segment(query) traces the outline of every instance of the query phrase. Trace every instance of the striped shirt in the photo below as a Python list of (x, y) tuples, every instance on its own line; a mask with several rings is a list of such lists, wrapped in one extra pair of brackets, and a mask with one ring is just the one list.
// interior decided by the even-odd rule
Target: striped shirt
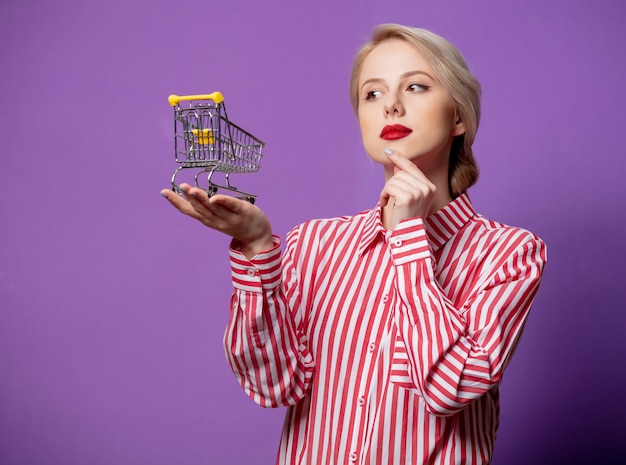
[(231, 313), (224, 340), (227, 357), (239, 383), (252, 399), (263, 407), (288, 407), (277, 459), (277, 464), (487, 464), (491, 460), (499, 417), (498, 385), (520, 337), (531, 303), (538, 289), (546, 257), (545, 244), (529, 231), (496, 223), (476, 214), (466, 194), (429, 217), (402, 220), (392, 232), (383, 228), (380, 206), (353, 216), (309, 221), (288, 232), (284, 255), (277, 237), (274, 248), (249, 260), (232, 247), (230, 253), (234, 291), (231, 301)]

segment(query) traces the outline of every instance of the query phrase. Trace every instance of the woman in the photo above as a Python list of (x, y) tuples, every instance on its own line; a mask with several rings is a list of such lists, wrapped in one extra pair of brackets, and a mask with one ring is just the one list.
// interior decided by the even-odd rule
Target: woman
[(208, 198), (201, 189), (183, 186), (187, 200), (163, 190), (169, 201), (182, 212), (234, 238), (230, 251), (234, 289), (225, 341), (229, 361), (240, 384), (255, 401), (265, 407), (288, 406), (277, 463), (285, 464), (485, 464), (491, 460), (498, 423), (498, 386), (520, 336), (545, 265), (545, 244), (530, 232), (493, 222), (475, 213), (466, 192), (478, 176), (471, 148), (478, 125), (480, 87), (451, 43), (427, 31), (396, 25), (381, 25), (356, 57), (351, 82), (351, 96), (367, 154), (383, 166), (385, 181), (377, 207), (354, 216), (310, 221), (293, 229), (287, 236), (285, 253), (281, 256), (280, 239), (272, 236), (270, 223), (258, 207), (223, 195)]

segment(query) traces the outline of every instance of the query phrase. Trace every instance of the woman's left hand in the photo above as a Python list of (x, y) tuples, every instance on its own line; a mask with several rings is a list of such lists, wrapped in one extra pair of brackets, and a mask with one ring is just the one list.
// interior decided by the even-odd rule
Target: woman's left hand
[(394, 166), (394, 174), (387, 181), (380, 195), (380, 204), (383, 209), (383, 223), (386, 229), (393, 230), (399, 222), (405, 219), (416, 217), (427, 218), (436, 193), (436, 187), (413, 162), (396, 152), (386, 151), (385, 154)]

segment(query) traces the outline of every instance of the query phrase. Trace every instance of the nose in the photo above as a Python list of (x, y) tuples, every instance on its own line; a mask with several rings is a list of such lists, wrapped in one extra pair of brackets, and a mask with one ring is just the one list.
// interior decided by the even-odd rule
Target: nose
[(402, 102), (400, 96), (396, 93), (389, 93), (384, 106), (385, 115), (388, 116), (395, 115), (402, 116), (405, 110)]

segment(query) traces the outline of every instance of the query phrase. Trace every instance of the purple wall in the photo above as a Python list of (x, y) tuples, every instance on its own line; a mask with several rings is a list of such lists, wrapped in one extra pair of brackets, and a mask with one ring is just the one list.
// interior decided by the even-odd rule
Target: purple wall
[(621, 401), (626, 381), (624, 266), (626, 262), (623, 135), (626, 71), (624, 59), (626, 7), (622, 1), (425, 1), (354, 0), (292, 1), (111, 0), (106, 2), (3, 0), (0, 6), (0, 138), (1, 142), (0, 249), (0, 463), (9, 465), (273, 463), (284, 411), (257, 408), (237, 385), (224, 358), (221, 344), (231, 290), (226, 248), (228, 240), (175, 213), (159, 193), (173, 170), (172, 114), (166, 95), (222, 90), (231, 119), (267, 142), (263, 169), (255, 175), (241, 175), (239, 184), (259, 194), (258, 205), (265, 209), (279, 235), (306, 218), (352, 213), (375, 205), (383, 175), (366, 157), (348, 100), (347, 83), (353, 54), (375, 24), (396, 21), (429, 28), (456, 42), (484, 87), (484, 115), (476, 146), (483, 177), (470, 193), (477, 209), (491, 218), (532, 229), (549, 243), (549, 264), (521, 345), (503, 383), (501, 427), (494, 460), (495, 465), (618, 463), (624, 438), (626, 409)]

